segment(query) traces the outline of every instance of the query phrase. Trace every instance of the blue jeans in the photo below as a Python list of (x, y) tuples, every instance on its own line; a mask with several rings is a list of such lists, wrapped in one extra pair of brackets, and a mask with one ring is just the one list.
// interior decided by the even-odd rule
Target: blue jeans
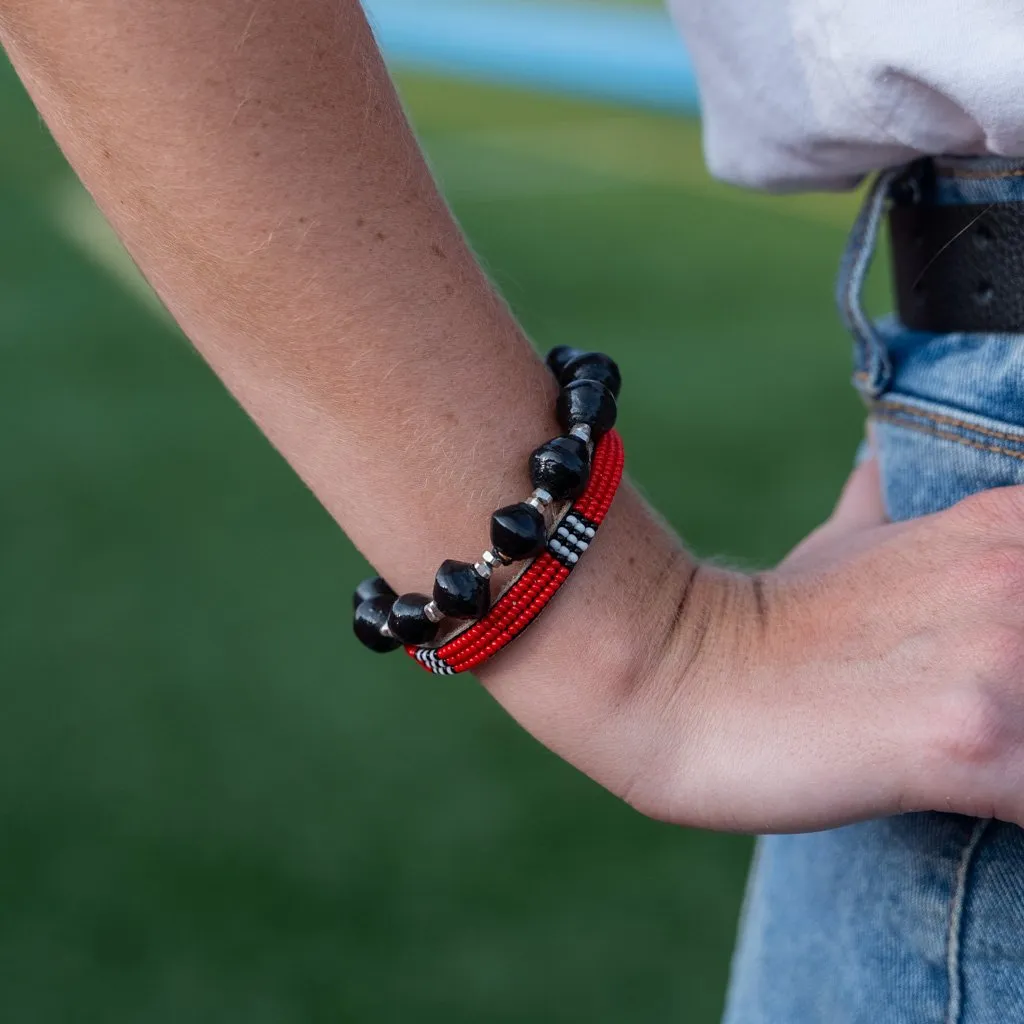
[[(814, 834), (761, 838), (752, 869), (726, 1013), (726, 1024), (988, 1024), (1024, 1021), (1024, 831), (1007, 823), (939, 813), (915, 813)], [(894, 173), (881, 175), (853, 230), (840, 275), (839, 306), (855, 340), (857, 384), (874, 419), (886, 508), (897, 521), (939, 510), (981, 489), (1024, 483), (1024, 335), (910, 332), (894, 318), (871, 324), (860, 306), (860, 293)], [(1024, 200), (1024, 160), (987, 159), (937, 159), (937, 202), (950, 204)]]

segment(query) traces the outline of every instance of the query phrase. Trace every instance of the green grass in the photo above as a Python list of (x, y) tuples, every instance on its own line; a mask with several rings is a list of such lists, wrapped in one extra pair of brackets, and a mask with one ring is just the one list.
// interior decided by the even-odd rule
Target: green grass
[[(315, 1024), (319, 1022), (714, 1022), (720, 1010), (749, 841), (664, 827), (639, 817), (534, 744), (468, 680), (431, 681), (399, 658), (383, 661), (360, 651), (349, 635), (349, 589), (365, 568), (356, 553), (171, 326), (112, 271), (102, 237), (91, 247), (67, 216), (70, 175), (7, 67), (0, 69), (0, 117), (6, 143), (0, 165), (0, 438), (0, 529), (4, 552), (0, 586), (0, 879), (0, 1019), (23, 1024), (99, 1021), (129, 1024)], [(860, 412), (847, 387), (848, 353), (829, 301), (849, 200), (768, 201), (709, 184), (701, 170), (694, 125), (600, 108), (418, 79), (404, 82), (407, 101), (464, 227), (537, 342), (605, 347), (620, 359), (628, 382), (620, 415), (634, 477), (699, 551), (768, 564), (827, 513), (858, 439)]]

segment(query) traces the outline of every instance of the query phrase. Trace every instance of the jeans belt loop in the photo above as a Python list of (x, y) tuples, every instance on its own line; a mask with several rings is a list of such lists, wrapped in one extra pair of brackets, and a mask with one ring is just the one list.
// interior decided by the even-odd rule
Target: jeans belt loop
[(904, 172), (905, 168), (894, 168), (880, 173), (870, 187), (850, 233), (841, 263), (837, 282), (836, 299), (843, 322), (855, 340), (858, 353), (854, 383), (865, 398), (876, 398), (888, 388), (892, 374), (886, 345), (863, 308), (862, 301), (864, 284), (874, 256), (881, 224), (887, 208), (892, 183)]

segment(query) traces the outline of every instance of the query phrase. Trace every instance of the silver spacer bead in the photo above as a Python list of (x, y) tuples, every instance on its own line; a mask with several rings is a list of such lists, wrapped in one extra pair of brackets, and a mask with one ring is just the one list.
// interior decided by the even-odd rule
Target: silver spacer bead
[(492, 568), (505, 565), (509, 565), (513, 560), (501, 553), (496, 547), (484, 552), (481, 559)]
[(473, 567), (475, 573), (483, 579), (490, 579), (492, 573), (492, 569), (491, 565), (483, 561), (475, 563)]
[(434, 623), (440, 623), (445, 617), (444, 613), (439, 608), (435, 601), (431, 600), (424, 608), (424, 613), (429, 620)]
[(395, 639), (395, 638), (389, 627), (386, 621), (380, 628), (379, 632), (385, 637), (391, 639)]
[(527, 503), (539, 511), (544, 512), (547, 507), (552, 503), (553, 499), (551, 494), (543, 488), (537, 488), (528, 500)]
[(576, 437), (588, 445), (592, 438), (592, 432), (589, 424), (577, 424), (570, 432), (570, 436)]

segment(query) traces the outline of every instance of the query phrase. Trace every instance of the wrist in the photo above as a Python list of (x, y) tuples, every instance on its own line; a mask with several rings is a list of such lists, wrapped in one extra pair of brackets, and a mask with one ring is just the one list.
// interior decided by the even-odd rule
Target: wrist
[(623, 795), (624, 780), (630, 776), (646, 742), (644, 694), (660, 663), (667, 636), (672, 629), (679, 597), (695, 565), (671, 533), (627, 482), (622, 485), (592, 547), (569, 581), (534, 626), (477, 674), (489, 691), (536, 738), (616, 794)]
[(658, 724), (648, 730), (659, 739), (648, 752), (643, 772), (638, 771), (625, 797), (633, 807), (648, 816), (694, 827), (735, 828), (723, 785), (722, 764), (737, 756), (734, 713), (756, 676), (762, 681), (768, 641), (768, 596), (762, 580), (705, 563), (690, 562), (675, 580), (674, 590), (665, 592), (662, 616), (668, 616), (660, 647), (637, 682), (638, 699)]

